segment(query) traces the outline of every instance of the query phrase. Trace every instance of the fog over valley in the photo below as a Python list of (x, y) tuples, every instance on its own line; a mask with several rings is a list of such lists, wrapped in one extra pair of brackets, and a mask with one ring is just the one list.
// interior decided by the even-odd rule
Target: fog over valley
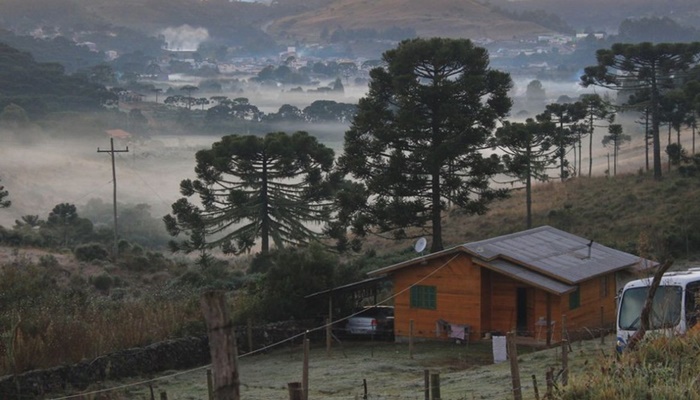
[[(13, 206), (0, 212), (0, 225), (10, 226), (24, 215), (37, 214), (43, 219), (59, 203), (74, 203), (80, 210), (90, 199), (98, 199), (111, 206), (113, 193), (111, 161), (109, 153), (110, 139), (105, 131), (96, 130), (89, 139), (61, 138), (47, 129), (36, 139), (22, 141), (23, 133), (4, 130), (0, 131), (1, 182), (9, 191)], [(159, 218), (170, 212), (170, 205), (180, 197), (179, 184), (184, 179), (194, 179), (195, 153), (199, 150), (208, 148), (222, 136), (187, 130), (174, 136), (166, 131), (152, 130), (148, 139), (129, 140), (115, 139), (115, 150), (125, 150), (128, 146), (128, 152), (115, 152), (118, 203), (132, 205), (144, 203), (150, 206), (152, 217)], [(348, 86), (343, 94), (321, 96), (310, 92), (296, 93), (283, 89), (259, 88), (252, 92), (216, 93), (234, 98), (240, 96), (247, 98), (263, 112), (274, 113), (284, 104), (291, 104), (302, 109), (315, 100), (324, 99), (355, 104), (366, 92), (366, 87)], [(317, 137), (320, 142), (333, 149), (337, 158), (342, 152), (344, 134), (350, 124), (287, 122), (270, 125), (268, 131), (306, 131)], [(515, 78), (512, 95), (515, 104), (509, 120), (518, 121), (534, 117), (536, 110), (527, 110), (525, 100), (526, 88), (531, 79)], [(593, 91), (581, 87), (576, 81), (563, 82), (543, 81), (542, 85), (546, 91), (548, 100), (554, 102), (559, 96), (567, 95), (573, 98)], [(595, 170), (601, 174), (607, 167), (606, 150), (597, 139), (594, 143), (596, 153)], [(174, 86), (199, 83), (196, 78), (179, 77)], [(227, 134), (251, 134), (245, 131), (233, 131)], [(587, 154), (588, 142), (584, 143), (584, 154)], [(154, 101), (151, 94), (147, 100)]]
[[(508, 94), (514, 105), (502, 122), (524, 122), (541, 114), (549, 104), (573, 103), (586, 94), (597, 94), (612, 103), (618, 102), (618, 93), (597, 86), (583, 87), (580, 79), (586, 67), (596, 63), (595, 52), (618, 42), (667, 42), (699, 40), (697, 3), (683, 0), (672, 1), (662, 10), (647, 0), (631, 0), (616, 8), (593, 1), (568, 4), (543, 0), (476, 2), (443, 1), (439, 5), (407, 7), (405, 0), (386, 0), (369, 5), (353, 0), (282, 1), (276, 2), (129, 0), (125, 2), (64, 0), (7, 0), (0, 3), (0, 41), (6, 54), (0, 74), (0, 182), (8, 191), (12, 206), (0, 211), (0, 225), (9, 226), (27, 214), (45, 218), (55, 205), (67, 202), (85, 210), (89, 201), (112, 202), (112, 174), (107, 131), (119, 130), (128, 136), (114, 139), (117, 150), (129, 148), (129, 152), (116, 152), (117, 195), (120, 205), (148, 204), (152, 218), (160, 219), (179, 196), (180, 181), (195, 177), (195, 152), (209, 148), (224, 135), (264, 135), (271, 132), (308, 132), (340, 155), (359, 100), (367, 95), (372, 69), (385, 66), (383, 57), (403, 41), (432, 36), (468, 40), (487, 51), (491, 68), (510, 74), (514, 85)], [(617, 170), (629, 172), (645, 168), (643, 132), (639, 112), (618, 113), (617, 120), (631, 139), (620, 146)], [(602, 145), (608, 126), (596, 126), (592, 146), (594, 174), (609, 173), (611, 147)], [(587, 172), (589, 142), (586, 137), (578, 153), (571, 148), (565, 154), (574, 174)]]

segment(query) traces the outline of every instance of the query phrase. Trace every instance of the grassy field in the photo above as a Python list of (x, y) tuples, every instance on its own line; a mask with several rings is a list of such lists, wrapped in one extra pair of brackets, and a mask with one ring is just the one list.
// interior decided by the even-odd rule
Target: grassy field
[[(322, 343), (312, 343), (309, 360), (309, 375), (310, 399), (363, 399), (365, 380), (369, 399), (411, 399), (422, 400), (424, 396), (424, 371), (428, 370), (430, 374), (440, 374), (441, 399), (512, 399), (510, 362), (493, 364), (492, 343), (489, 339), (467, 345), (448, 342), (421, 342), (415, 344), (412, 359), (407, 344), (363, 341), (345, 341), (340, 345), (335, 343), (330, 356)], [(302, 381), (303, 349), (300, 343), (286, 343), (265, 353), (240, 356), (239, 363), (242, 399), (288, 399), (287, 383)], [(121, 389), (88, 395), (83, 398), (136, 399), (150, 399), (151, 385), (155, 394), (165, 391), (169, 400), (191, 400), (207, 398), (206, 366), (192, 371), (184, 372), (169, 371), (150, 381), (106, 382), (91, 388), (97, 390), (124, 385)], [(529, 344), (519, 344), (518, 349), (522, 391), (524, 399), (535, 399), (532, 375), (536, 377), (540, 397), (546, 390), (545, 375), (548, 368), (554, 368), (556, 375), (561, 369), (561, 351), (559, 347), (547, 349)], [(569, 358), (569, 367), (573, 375), (585, 373), (603, 357), (614, 357), (614, 337), (607, 337), (604, 345), (597, 339), (572, 343)]]

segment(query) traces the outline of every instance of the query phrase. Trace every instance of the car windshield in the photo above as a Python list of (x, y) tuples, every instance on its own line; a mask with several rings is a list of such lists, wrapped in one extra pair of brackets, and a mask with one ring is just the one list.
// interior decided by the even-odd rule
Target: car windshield
[[(655, 294), (650, 319), (650, 329), (657, 329), (673, 327), (680, 323), (682, 290), (681, 286), (659, 286)], [(636, 330), (640, 328), (641, 312), (648, 294), (649, 287), (639, 287), (626, 290), (623, 295), (621, 302), (619, 317), (619, 325), (622, 330)]]

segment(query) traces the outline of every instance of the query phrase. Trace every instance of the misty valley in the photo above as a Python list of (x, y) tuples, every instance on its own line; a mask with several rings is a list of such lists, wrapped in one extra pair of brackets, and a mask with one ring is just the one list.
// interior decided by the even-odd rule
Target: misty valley
[[(547, 398), (698, 398), (698, 336), (649, 341), (644, 351), (615, 354), (603, 342), (614, 330), (615, 290), (633, 275), (652, 276), (659, 265), (683, 270), (697, 261), (700, 244), (700, 156), (696, 153), (697, 118), (700, 113), (700, 11), (697, 0), (630, 0), (617, 5), (602, 1), (507, 0), (418, 2), (407, 0), (1, 0), (0, 5), (0, 398), (147, 398), (196, 399), (239, 388), (245, 398), (288, 398), (306, 343), (318, 363), (312, 363), (310, 398), (416, 398), (429, 368), (444, 373), (448, 398), (507, 398), (534, 382), (520, 387), (494, 359), (493, 345), (508, 336), (510, 351), (525, 351), (510, 367), (534, 375), (546, 373)], [(225, 384), (221, 367), (206, 363), (241, 358), (240, 382)], [(358, 332), (345, 321), (379, 304), (387, 311), (380, 321), (369, 313)], [(217, 349), (222, 331), (232, 341), (224, 352)], [(595, 258), (602, 246), (617, 264)], [(208, 385), (203, 368), (216, 369)], [(578, 341), (576, 352), (557, 349)], [(541, 270), (538, 261), (559, 257)], [(510, 257), (514, 247), (528, 256)], [(569, 371), (579, 377), (567, 384)]]

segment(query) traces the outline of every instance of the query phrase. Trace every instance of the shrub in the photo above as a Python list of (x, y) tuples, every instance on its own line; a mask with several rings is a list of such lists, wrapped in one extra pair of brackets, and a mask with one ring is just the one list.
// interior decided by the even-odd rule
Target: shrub
[(101, 291), (106, 292), (113, 286), (114, 282), (113, 278), (107, 273), (103, 273), (91, 279), (93, 286), (97, 289)]
[(77, 246), (73, 252), (77, 260), (81, 261), (88, 262), (96, 260), (107, 260), (109, 256), (109, 252), (105, 249), (103, 245), (96, 243), (90, 243)]
[(45, 254), (47, 255), (42, 255), (39, 260), (39, 265), (44, 268), (55, 267), (59, 265), (59, 263), (55, 256), (51, 254)]
[(553, 398), (563, 400), (604, 399), (700, 399), (700, 386), (696, 383), (700, 370), (697, 359), (700, 354), (700, 332), (690, 332), (685, 336), (655, 338), (643, 341), (643, 345), (636, 351), (601, 359), (599, 365), (583, 376), (577, 376)]

